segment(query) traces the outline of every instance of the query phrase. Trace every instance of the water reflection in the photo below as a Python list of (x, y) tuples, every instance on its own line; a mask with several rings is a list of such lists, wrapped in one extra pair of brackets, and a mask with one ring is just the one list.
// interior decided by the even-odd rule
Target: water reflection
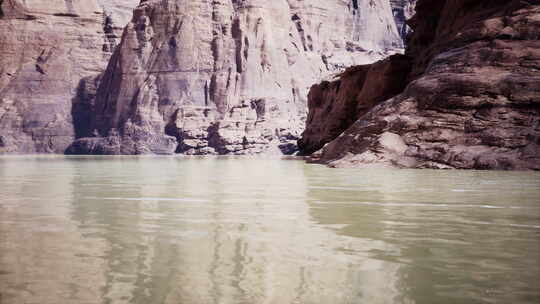
[(335, 236), (332, 231), (313, 225), (307, 203), (307, 187), (303, 163), (272, 161), (203, 160), (188, 162), (165, 158), (151, 163), (140, 159), (110, 163), (105, 171), (91, 162), (78, 165), (73, 184), (80, 185), (74, 189), (73, 217), (87, 237), (103, 240), (110, 246), (102, 255), (107, 262), (103, 298), (116, 303), (315, 303), (329, 302), (348, 303), (360, 298), (391, 298), (396, 294), (393, 287), (384, 287), (393, 276), (396, 267), (386, 267), (390, 272), (386, 272), (382, 262), (351, 256), (340, 249), (350, 246), (351, 239)]
[(474, 173), (428, 171), (334, 170), (293, 161), (249, 159), (198, 159), (115, 157), (109, 158), (81, 157), (75, 158), (0, 158), (0, 283), (1, 303), (391, 303), (488, 303), (495, 302), (532, 303), (540, 297), (540, 291), (535, 284), (540, 278), (540, 261), (536, 253), (540, 251), (539, 175), (534, 173)]
[(323, 168), (312, 168), (310, 179), (311, 216), (320, 224), (330, 226), (337, 224), (342, 225), (334, 229), (338, 234), (358, 238), (367, 238), (387, 245), (383, 248), (369, 250), (369, 258), (400, 265), (397, 275), (399, 295), (394, 302), (405, 303), (413, 299), (415, 303), (537, 303), (540, 299), (540, 285), (536, 284), (540, 279), (540, 181), (538, 173), (510, 172), (438, 171), (404, 171), (364, 170), (360, 171), (336, 170), (333, 182), (340, 188), (329, 189), (323, 185), (329, 183)]
[(105, 242), (99, 240), (87, 241), (76, 223), (69, 220), (71, 211), (71, 204), (74, 200), (72, 193), (74, 186), (72, 182), (75, 172), (74, 164), (62, 161), (49, 163), (17, 160), (18, 161), (1, 161), (0, 166), (0, 246), (0, 303), (56, 303), (71, 299), (100, 299), (102, 275), (105, 271), (105, 262), (100, 256), (107, 246)]

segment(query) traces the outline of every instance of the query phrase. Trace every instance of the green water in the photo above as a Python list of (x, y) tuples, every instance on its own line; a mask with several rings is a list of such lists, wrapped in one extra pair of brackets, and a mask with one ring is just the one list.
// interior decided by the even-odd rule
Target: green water
[(261, 159), (193, 159), (161, 157), (1, 157), (0, 162), (0, 304), (125, 303), (223, 304), (228, 303), (265, 304), (312, 303), (331, 304), (354, 303), (540, 303), (540, 173), (459, 171), (330, 169), (297, 161)]

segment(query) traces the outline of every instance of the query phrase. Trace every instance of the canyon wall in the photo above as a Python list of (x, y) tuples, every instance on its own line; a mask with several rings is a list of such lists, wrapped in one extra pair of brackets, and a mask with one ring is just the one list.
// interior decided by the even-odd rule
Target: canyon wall
[[(62, 153), (76, 137), (72, 115), (72, 104), (80, 85), (81, 79), (92, 77), (104, 71), (115, 45), (119, 42), (120, 33), (118, 29), (123, 27), (131, 17), (131, 10), (140, 0), (109, 1), (83, 0), (0, 0), (0, 153)], [(110, 27), (109, 34), (105, 33), (107, 21)], [(106, 21), (104, 11), (110, 11)]]
[(98, 79), (87, 79), (88, 89), (79, 94), (80, 106), (75, 119), (82, 122), (77, 127), (78, 140), (68, 149), (68, 153), (81, 154), (145, 154), (149, 153), (218, 154), (291, 153), (296, 150), (296, 141), (303, 129), (307, 111), (307, 91), (312, 84), (341, 71), (349, 65), (367, 64), (401, 50), (402, 42), (388, 0), (302, 0), (249, 0), (243, 1), (221, 0), (149, 0), (142, 2), (135, 10), (133, 19), (126, 28), (120, 45), (113, 56), (104, 75)]
[(411, 18), (412, 18), (415, 13), (415, 8), (417, 0), (390, 0), (394, 17), (397, 25), (398, 32), (402, 37), (405, 42), (407, 35), (411, 32), (411, 28), (405, 23)]
[(0, 0), (0, 153), (63, 153), (132, 154), (151, 153), (218, 154), (293, 153), (307, 116), (307, 93), (312, 84), (334, 76), (350, 65), (367, 64), (402, 50), (403, 21), (412, 1), (378, 0), (247, 0), (243, 1), (223, 0), (49, 0)]
[[(351, 68), (341, 79), (331, 83), (323, 83), (312, 88), (310, 94), (310, 112), (307, 127), (300, 142), (300, 148), (307, 154), (325, 146), (313, 156), (313, 160), (337, 167), (387, 166), (417, 168), (504, 169), (540, 169), (540, 6), (537, 1), (498, 0), (492, 1), (470, 0), (419, 0), (416, 7), (417, 13), (409, 23), (415, 32), (409, 37), (405, 55), (369, 66)], [(406, 79), (402, 83), (403, 91), (396, 95), (395, 79)], [(354, 117), (339, 108), (365, 109), (354, 113)], [(376, 86), (368, 85), (370, 79), (379, 79)], [(339, 125), (336, 132), (336, 121), (346, 121), (345, 125)], [(382, 101), (388, 94), (397, 96)], [(373, 76), (367, 71), (378, 71)]]
[(113, 53), (114, 49), (120, 42), (124, 28), (130, 21), (132, 17), (133, 9), (139, 4), (141, 0), (97, 0), (102, 9), (104, 14), (103, 18), (103, 30), (105, 34), (107, 43), (104, 47), (104, 51)]

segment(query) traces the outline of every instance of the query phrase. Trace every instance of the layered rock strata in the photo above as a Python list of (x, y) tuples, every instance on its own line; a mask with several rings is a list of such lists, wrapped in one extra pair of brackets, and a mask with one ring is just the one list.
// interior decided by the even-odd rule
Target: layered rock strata
[[(123, 27), (119, 12), (124, 10), (126, 16), (130, 14), (129, 4), (134, 6), (138, 0), (112, 1), (102, 1), (102, 6), (95, 0), (25, 0), (1, 0), (0, 6), (0, 153), (63, 153), (76, 136), (73, 124), (72, 103), (79, 89), (81, 80), (102, 73), (105, 69), (114, 47), (114, 29)], [(104, 9), (112, 11), (107, 21), (104, 16)], [(111, 36), (106, 35), (107, 22), (111, 27)], [(121, 7), (118, 3), (124, 3), (127, 7)]]
[(104, 46), (104, 51), (113, 52), (115, 47), (120, 43), (122, 34), (125, 26), (131, 21), (133, 9), (140, 3), (140, 0), (98, 0), (99, 5), (102, 7), (104, 15), (103, 24), (103, 30), (105, 34), (107, 43)]
[[(347, 166), (362, 167), (375, 165), (415, 168), (503, 169), (540, 169), (540, 5), (535, 1), (420, 0), (417, 5), (417, 14), (410, 23), (414, 31), (408, 42), (406, 54), (410, 59), (411, 71), (405, 76), (408, 80), (402, 93), (371, 108), (336, 138), (325, 145), (316, 155), (318, 161), (334, 166)], [(339, 107), (348, 102), (343, 98), (332, 101), (333, 96), (357, 96), (362, 89), (361, 85), (342, 88), (348, 92), (334, 93), (324, 90), (314, 96), (332, 96), (322, 100), (310, 101), (310, 105), (333, 103), (332, 107)], [(308, 131), (332, 123), (317, 115), (319, 108), (312, 105), (310, 116), (320, 118), (309, 122)], [(306, 131), (303, 142), (317, 142), (318, 138)], [(345, 114), (340, 117), (332, 116), (332, 120), (352, 121)], [(345, 75), (347, 79), (362, 77), (365, 67), (361, 67), (359, 76)], [(364, 99), (357, 99), (359, 105)]]
[(273, 1), (259, 0), (233, 1), (229, 0), (150, 0), (141, 2), (125, 31), (120, 45), (110, 62), (107, 70), (101, 79), (88, 79), (79, 95), (81, 109), (77, 131), (80, 138), (68, 149), (68, 153), (97, 154), (143, 154), (147, 153), (220, 154), (289, 153), (295, 152), (296, 142), (303, 128), (307, 110), (307, 92), (311, 85), (354, 64), (365, 64), (400, 51), (401, 41), (388, 0), (325, 0), (277, 0)]
[(330, 82), (326, 81), (312, 87), (309, 92), (308, 99), (309, 114), (306, 123), (306, 127), (298, 144), (302, 154), (310, 154), (320, 149), (327, 143), (334, 139), (354, 123), (357, 119), (365, 114), (376, 105), (400, 93), (405, 87), (408, 74), (410, 70), (410, 61), (408, 57), (397, 54), (375, 64), (356, 66), (350, 68), (340, 75), (338, 80)]

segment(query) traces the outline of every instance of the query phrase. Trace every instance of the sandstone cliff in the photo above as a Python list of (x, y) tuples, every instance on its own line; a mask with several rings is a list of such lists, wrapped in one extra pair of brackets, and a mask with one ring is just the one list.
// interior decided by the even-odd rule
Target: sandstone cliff
[(141, 2), (125, 31), (121, 43), (102, 78), (86, 79), (84, 88), (79, 95), (79, 109), (76, 115), (78, 140), (69, 148), (68, 153), (128, 154), (158, 153), (215, 154), (292, 153), (304, 125), (307, 109), (307, 92), (311, 85), (351, 65), (368, 63), (399, 51), (402, 43), (388, 0), (249, 0), (243, 1), (221, 0), (150, 0)]
[[(63, 153), (75, 137), (72, 115), (72, 103), (78, 90), (81, 79), (94, 76), (104, 71), (112, 51), (120, 36), (117, 28), (122, 28), (130, 18), (132, 9), (139, 0), (108, 1), (86, 0), (0, 0), (0, 153)], [(103, 11), (107, 11), (107, 19)]]
[(129, 23), (132, 17), (133, 10), (140, 2), (140, 0), (97, 0), (103, 11), (104, 15), (103, 24), (103, 30), (105, 34), (107, 43), (104, 47), (104, 51), (112, 52), (119, 43), (125, 26)]
[[(470, 0), (420, 0), (417, 5), (417, 13), (410, 23), (414, 31), (408, 42), (406, 55), (389, 61), (352, 69), (336, 82), (315, 86), (310, 93), (310, 120), (300, 144), (304, 152), (311, 152), (321, 146), (326, 145), (315, 157), (321, 162), (334, 166), (352, 166), (361, 167), (375, 165), (420, 168), (534, 169), (540, 170), (540, 5), (535, 1), (496, 0), (492, 1)], [(406, 79), (403, 92), (388, 100), (382, 102), (378, 97), (393, 93), (397, 88), (393, 83), (396, 78)], [(378, 89), (366, 91), (365, 84), (371, 76), (367, 71), (380, 70), (373, 78), (379, 78)], [(350, 112), (337, 109), (345, 107), (355, 109), (368, 107), (367, 111), (354, 111), (355, 118), (350, 117)], [(344, 133), (332, 132), (337, 121), (347, 121), (340, 129), (346, 129)], [(317, 134), (311, 130), (323, 130), (324, 134)], [(387, 71), (398, 72), (389, 76)]]

